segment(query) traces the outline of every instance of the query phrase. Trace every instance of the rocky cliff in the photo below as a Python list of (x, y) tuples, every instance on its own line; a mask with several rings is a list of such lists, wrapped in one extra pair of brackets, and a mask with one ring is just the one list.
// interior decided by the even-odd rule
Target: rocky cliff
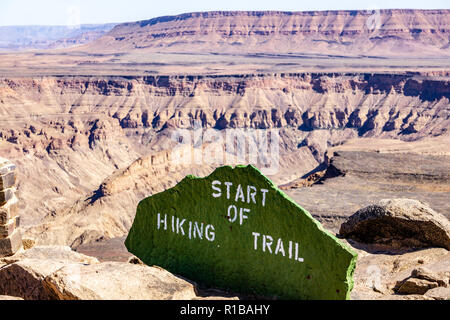
[[(210, 167), (179, 167), (169, 175), (170, 166), (163, 162), (157, 165), (153, 161), (173, 146), (170, 136), (174, 129), (192, 127), (194, 121), (199, 121), (203, 128), (225, 129), (234, 128), (279, 129), (281, 162), (278, 173), (270, 177), (277, 183), (285, 183), (301, 177), (314, 169), (325, 160), (325, 153), (329, 147), (356, 138), (393, 138), (407, 141), (418, 140), (433, 136), (447, 136), (450, 125), (449, 82), (445, 73), (438, 74), (400, 73), (396, 74), (324, 73), (239, 75), (219, 76), (76, 77), (9, 78), (0, 80), (0, 148), (2, 155), (14, 161), (18, 168), (21, 211), (28, 213), (23, 218), (24, 226), (39, 224), (45, 215), (50, 223), (57, 217), (89, 211), (98, 216), (98, 205), (102, 205), (107, 219), (97, 224), (102, 226), (99, 235), (119, 236), (126, 232), (132, 220), (136, 203), (143, 197), (171, 186), (188, 173), (207, 174)], [(76, 233), (59, 236), (54, 232), (48, 233), (56, 238), (50, 241), (71, 245), (85, 230), (83, 226)], [(36, 233), (43, 235), (48, 225)], [(141, 174), (152, 169), (154, 174)], [(123, 195), (119, 204), (116, 197)], [(67, 218), (70, 223), (77, 219)]]
[(393, 10), (288, 12), (272, 11), (223, 11), (190, 13), (174, 16), (169, 16), (118, 25), (110, 32), (87, 47), (97, 51), (141, 49), (157, 51), (179, 51), (184, 50), (190, 52), (200, 51), (215, 52), (294, 52), (356, 54), (401, 55), (448, 54), (448, 34), (450, 30), (449, 10)]

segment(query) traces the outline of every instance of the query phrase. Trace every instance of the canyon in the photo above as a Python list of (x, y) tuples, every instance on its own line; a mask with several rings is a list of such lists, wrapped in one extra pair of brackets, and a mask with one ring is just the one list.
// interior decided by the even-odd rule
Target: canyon
[(189, 46), (189, 51), (198, 51), (205, 50), (219, 52), (252, 52), (277, 53), (298, 52), (321, 53), (325, 52), (340, 55), (344, 52), (361, 54), (402, 55), (402, 50), (408, 50), (409, 55), (444, 54), (449, 45), (448, 38), (449, 27), (448, 22), (449, 10), (376, 10), (358, 11), (289, 12), (271, 11), (222, 11), (189, 13), (117, 25), (112, 31), (105, 36), (86, 45), (86, 49), (97, 52), (126, 51), (137, 49), (176, 52)]
[[(192, 128), (194, 121), (200, 121), (203, 129), (212, 128), (219, 130), (248, 128), (266, 130), (275, 128), (279, 130), (281, 159), (279, 172), (270, 177), (280, 185), (301, 178), (325, 163), (331, 154), (327, 153), (330, 147), (341, 145), (352, 139), (396, 139), (411, 145), (420, 141), (440, 141), (447, 149), (440, 147), (428, 151), (411, 148), (410, 152), (448, 157), (448, 130), (450, 126), (449, 82), (441, 77), (412, 74), (395, 75), (377, 74), (306, 74), (242, 75), (222, 77), (199, 76), (195, 77), (102, 78), (56, 77), (7, 79), (1, 82), (1, 127), (0, 131), (2, 155), (14, 161), (18, 167), (19, 190), (24, 212), (23, 223), (32, 226), (28, 232), (51, 243), (64, 244), (80, 243), (89, 233), (110, 238), (123, 236), (131, 225), (136, 205), (139, 199), (172, 186), (187, 174), (205, 175), (213, 169), (212, 165), (192, 164), (172, 166), (168, 159), (175, 143), (171, 138), (173, 130)], [(450, 207), (443, 205), (442, 211), (447, 213)], [(39, 110), (39, 114), (33, 114), (33, 110)]]
[[(33, 239), (39, 245), (65, 245), (106, 260), (126, 261), (130, 255), (124, 251), (123, 240), (130, 229), (139, 200), (174, 186), (187, 175), (206, 176), (218, 165), (205, 162), (173, 163), (173, 149), (178, 143), (172, 136), (179, 130), (193, 131), (197, 123), (201, 133), (211, 130), (220, 133), (230, 130), (276, 131), (279, 135), (279, 169), (268, 177), (333, 233), (337, 233), (342, 222), (360, 208), (381, 199), (406, 197), (423, 201), (448, 218), (450, 214), (450, 83), (450, 10), (382, 10), (378, 13), (365, 11), (285, 12), (223, 12), (193, 13), (117, 25), (104, 35), (88, 43), (61, 49), (0, 53), (0, 155), (17, 165), (17, 194), (24, 238)], [(186, 147), (204, 150), (218, 142), (211, 141), (208, 145)]]

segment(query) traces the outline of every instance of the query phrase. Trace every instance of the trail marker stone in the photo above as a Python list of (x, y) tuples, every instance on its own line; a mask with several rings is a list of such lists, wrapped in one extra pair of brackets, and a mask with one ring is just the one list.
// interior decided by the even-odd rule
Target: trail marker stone
[(138, 206), (136, 216), (125, 243), (128, 250), (149, 265), (156, 265), (207, 286), (231, 290), (235, 292), (285, 299), (348, 299), (353, 285), (353, 275), (357, 254), (328, 232), (306, 211), (290, 199), (256, 168), (250, 165), (233, 167), (226, 166), (216, 169), (212, 174), (204, 178), (188, 176), (172, 188), (142, 200)]

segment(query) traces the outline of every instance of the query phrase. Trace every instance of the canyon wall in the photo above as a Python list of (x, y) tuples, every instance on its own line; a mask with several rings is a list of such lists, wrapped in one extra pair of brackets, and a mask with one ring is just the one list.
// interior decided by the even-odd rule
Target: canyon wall
[(161, 17), (142, 21), (120, 24), (103, 37), (87, 45), (86, 48), (99, 52), (112, 51), (127, 51), (135, 49), (170, 52), (228, 52), (319, 53), (323, 54), (330, 53), (347, 55), (354, 54), (403, 55), (448, 55), (449, 42), (448, 35), (450, 31), (449, 10), (402, 10), (389, 9), (383, 10), (324, 11), (298, 12), (263, 11), (239, 12), (227, 11), (188, 13), (182, 15)]
[[(37, 237), (45, 237), (48, 243), (82, 243), (87, 224), (104, 226), (94, 231), (97, 238), (107, 234), (109, 238), (123, 235), (130, 226), (137, 202), (144, 197), (173, 185), (188, 173), (207, 174), (212, 166), (191, 166), (177, 167), (175, 171), (166, 163), (153, 163), (152, 157), (165, 153), (174, 143), (170, 137), (172, 131), (181, 128), (192, 128), (194, 120), (200, 121), (203, 128), (213, 128), (220, 131), (231, 128), (279, 129), (281, 166), (278, 173), (270, 177), (278, 184), (287, 183), (311, 172), (324, 161), (328, 147), (339, 145), (350, 139), (367, 138), (392, 138), (410, 141), (447, 135), (450, 127), (449, 83), (447, 74), (392, 73), (388, 74), (301, 73), (297, 74), (267, 74), (218, 76), (72, 77), (9, 78), (0, 80), (0, 153), (11, 160), (18, 166), (20, 203), (24, 226), (36, 226), (28, 232)], [(66, 226), (71, 223), (78, 225), (74, 230)], [(82, 220), (89, 214), (93, 220)]]

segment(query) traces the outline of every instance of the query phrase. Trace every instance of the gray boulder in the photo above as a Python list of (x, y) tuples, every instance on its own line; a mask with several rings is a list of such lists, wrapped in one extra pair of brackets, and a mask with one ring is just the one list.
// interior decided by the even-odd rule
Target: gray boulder
[(350, 238), (363, 243), (373, 243), (387, 245), (397, 248), (405, 247), (410, 248), (433, 247), (443, 247), (450, 251), (450, 222), (446, 217), (436, 212), (424, 203), (416, 200), (408, 199), (388, 199), (361, 209), (351, 216), (341, 225), (339, 233), (341, 237)]

